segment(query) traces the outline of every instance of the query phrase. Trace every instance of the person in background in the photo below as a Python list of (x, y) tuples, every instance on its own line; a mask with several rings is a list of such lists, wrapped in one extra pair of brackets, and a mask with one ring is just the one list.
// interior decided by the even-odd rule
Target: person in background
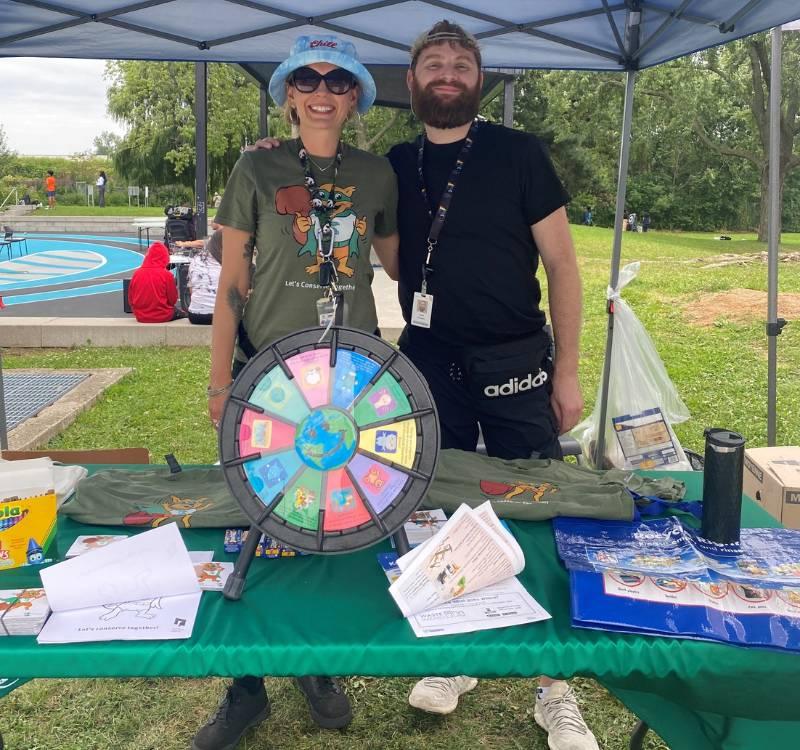
[(186, 313), (176, 306), (178, 299), (178, 291), (174, 276), (167, 268), (169, 261), (169, 251), (163, 243), (156, 242), (151, 245), (146, 254), (141, 267), (134, 272), (128, 290), (128, 300), (137, 321), (141, 323), (162, 323), (186, 317)]
[(589, 206), (586, 206), (583, 215), (582, 223), (586, 226), (592, 226), (592, 212)]
[(211, 325), (213, 321), (213, 314), (222, 262), (222, 233), (220, 225), (212, 223), (214, 231), (207, 240), (179, 241), (175, 243), (178, 247), (198, 248), (199, 252), (192, 256), (188, 271), (188, 282), (190, 293), (190, 303), (188, 309), (188, 316), (190, 323), (198, 325)]
[(45, 180), (45, 186), (48, 203), (47, 209), (55, 208), (56, 204), (56, 180), (54, 176), (54, 172), (52, 170), (48, 170)]
[(651, 219), (649, 213), (645, 211), (642, 215), (641, 226), (643, 232), (648, 232), (651, 223)]
[(218, 193), (220, 192), (215, 192), (213, 198), (213, 207), (218, 209), (220, 205), (222, 201), (222, 196)]
[(105, 207), (105, 195), (107, 180), (106, 173), (101, 170), (96, 181), (96, 186), (98, 190), (98, 207)]

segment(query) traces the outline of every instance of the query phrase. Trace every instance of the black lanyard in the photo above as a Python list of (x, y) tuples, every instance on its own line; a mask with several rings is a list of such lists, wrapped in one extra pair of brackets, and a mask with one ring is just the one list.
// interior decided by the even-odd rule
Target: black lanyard
[(338, 276), (332, 257), (335, 239), (335, 235), (330, 214), (335, 207), (335, 201), (333, 197), (336, 191), (336, 183), (339, 166), (343, 157), (341, 140), (337, 145), (331, 191), (329, 195), (319, 188), (311, 170), (311, 161), (302, 140), (298, 139), (299, 147), (298, 156), (304, 171), (304, 183), (311, 196), (311, 207), (310, 216), (317, 218), (317, 225), (312, 224), (311, 228), (315, 235), (317, 247), (317, 253), (322, 260), (319, 271), (320, 285), (324, 288), (336, 287)]
[(472, 123), (448, 180), (435, 215), (431, 210), (424, 178), (423, 166), (424, 160), (425, 133), (421, 135), (417, 161), (419, 186), (431, 223), (427, 239), (427, 255), (422, 270), (423, 281), (421, 290), (424, 295), (427, 290), (427, 281), (433, 271), (431, 264), (431, 257), (436, 246), (449, 209), (458, 179), (473, 145), (478, 128), (482, 120), (475, 118)]

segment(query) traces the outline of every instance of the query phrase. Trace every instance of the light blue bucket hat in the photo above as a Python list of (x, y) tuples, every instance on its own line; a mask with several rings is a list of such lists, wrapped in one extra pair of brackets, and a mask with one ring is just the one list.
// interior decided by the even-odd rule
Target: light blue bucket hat
[(359, 62), (356, 49), (353, 43), (344, 40), (334, 35), (300, 36), (292, 47), (289, 57), (275, 69), (269, 83), (269, 93), (280, 107), (286, 102), (286, 82), (291, 73), (300, 68), (315, 63), (326, 62), (348, 71), (354, 75), (359, 85), (357, 109), (360, 114), (364, 114), (373, 103), (376, 97), (376, 87), (370, 72)]

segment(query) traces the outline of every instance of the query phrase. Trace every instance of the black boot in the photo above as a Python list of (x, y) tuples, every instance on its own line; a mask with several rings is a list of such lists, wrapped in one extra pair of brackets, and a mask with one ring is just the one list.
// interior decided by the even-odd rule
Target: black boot
[(234, 750), (242, 737), (251, 727), (255, 727), (269, 716), (271, 708), (263, 682), (259, 682), (254, 692), (249, 691), (242, 683), (234, 681), (227, 689), (224, 697), (215, 712), (204, 726), (195, 735), (191, 750)]
[(295, 682), (303, 693), (307, 701), (312, 719), (321, 727), (327, 729), (339, 729), (348, 725), (352, 719), (352, 712), (350, 703), (348, 698), (341, 688), (339, 681), (334, 678), (321, 676), (295, 678)]

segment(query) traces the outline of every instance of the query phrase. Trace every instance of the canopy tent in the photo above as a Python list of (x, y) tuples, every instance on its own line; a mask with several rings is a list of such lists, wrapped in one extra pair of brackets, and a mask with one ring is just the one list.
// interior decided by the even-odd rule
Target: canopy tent
[[(478, 36), (487, 68), (538, 68), (618, 71), (640, 69), (787, 22), (798, 17), (797, 0), (560, 0), (553, 2), (462, 0), (458, 4), (437, 0), (317, 0), (312, 4), (290, 0), (147, 0), (132, 3), (124, 0), (0, 0), (0, 56), (66, 57), (233, 62), (274, 62), (284, 58), (294, 39), (300, 34), (330, 31), (356, 40), (362, 61), (368, 64), (406, 65), (408, 48), (419, 32), (446, 16)], [(625, 35), (630, 26), (636, 39)]]
[[(798, 0), (555, 0), (551, 2), (523, 0), (494, 0), (490, 5), (480, 0), (462, 0), (458, 5), (441, 0), (315, 0), (315, 16), (308, 16), (310, 4), (296, 0), (147, 0), (127, 3), (121, 0), (0, 0), (0, 56), (65, 57), (107, 59), (180, 60), (199, 62), (271, 63), (283, 60), (296, 36), (330, 31), (355, 41), (364, 64), (406, 66), (409, 47), (417, 34), (445, 16), (463, 26), (480, 40), (485, 67), (505, 69), (576, 69), (627, 72), (622, 128), (611, 274), (611, 287), (616, 285), (619, 267), (635, 76), (636, 71), (792, 21), (800, 17)], [(768, 433), (774, 441), (775, 400), (775, 338), (781, 330), (777, 322), (777, 258), (778, 218), (776, 169), (771, 169), (770, 196), (772, 202), (769, 252), (770, 259)], [(201, 215), (205, 214), (205, 119), (198, 116), (197, 146)], [(609, 310), (600, 425), (604, 423), (613, 329), (613, 312)], [(781, 60), (773, 43), (773, 77), (771, 111), (774, 119), (780, 94), (774, 65)], [(197, 98), (205, 102), (205, 65), (197, 65)], [(773, 119), (771, 153), (776, 165), (778, 130)], [(4, 444), (5, 424), (0, 395), (0, 445)], [(630, 747), (641, 747), (643, 732), (637, 729)], [(599, 430), (597, 455), (602, 455), (603, 430)]]
[[(295, 0), (149, 0), (127, 3), (123, 0), (0, 0), (0, 56), (68, 57), (109, 59), (182, 60), (203, 62), (269, 63), (283, 60), (296, 36), (327, 31), (355, 40), (364, 64), (406, 66), (409, 46), (419, 32), (444, 17), (461, 24), (480, 40), (485, 67), (510, 69), (540, 68), (626, 71), (627, 78), (622, 131), (610, 286), (615, 286), (619, 268), (635, 71), (795, 20), (800, 15), (797, 0), (565, 0), (532, 3), (527, 0), (495, 0), (488, 9), (482, 0), (462, 0), (458, 5), (442, 0), (317, 0), (310, 16), (308, 3)], [(777, 306), (777, 224), (770, 233), (770, 296), (768, 330), (771, 352), (780, 329), (774, 317)], [(198, 206), (201, 217), (205, 216), (205, 132), (198, 116), (197, 148), (199, 181)], [(613, 330), (613, 311), (609, 312), (600, 425), (604, 424)], [(768, 434), (774, 439), (774, 356), (770, 356), (770, 381), (768, 403)], [(205, 101), (205, 65), (197, 66), (197, 100)], [(599, 431), (596, 455), (602, 455), (604, 430)], [(777, 191), (771, 190), (773, 225), (776, 212)]]

